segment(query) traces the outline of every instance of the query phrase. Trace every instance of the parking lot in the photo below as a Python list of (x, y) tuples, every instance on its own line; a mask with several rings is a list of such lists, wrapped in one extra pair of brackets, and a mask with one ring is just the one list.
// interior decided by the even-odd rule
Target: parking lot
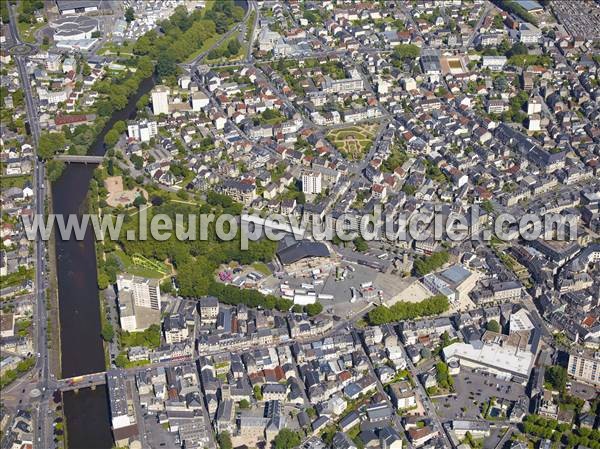
[(455, 395), (437, 399), (434, 400), (438, 413), (442, 419), (467, 418), (478, 418), (481, 414), (481, 410), (491, 397), (506, 399), (512, 401), (516, 401), (525, 395), (525, 387), (519, 384), (512, 382), (498, 379), (493, 376), (474, 372), (470, 369), (462, 368), (460, 374), (454, 377), (454, 381), (456, 393)]
[(569, 393), (577, 397), (581, 398), (585, 400), (593, 400), (598, 393), (596, 389), (592, 386), (579, 382), (575, 381), (571, 381), (571, 386), (569, 390)]

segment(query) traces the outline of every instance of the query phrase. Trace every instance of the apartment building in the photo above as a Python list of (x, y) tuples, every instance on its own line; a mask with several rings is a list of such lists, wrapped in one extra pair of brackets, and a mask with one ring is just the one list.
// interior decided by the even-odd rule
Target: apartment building
[(132, 291), (134, 306), (139, 307), (144, 307), (156, 310), (160, 310), (161, 300), (159, 282), (157, 279), (152, 279), (140, 277), (128, 274), (122, 274), (117, 277), (117, 285), (119, 292), (124, 291)]
[(141, 142), (148, 142), (152, 138), (158, 135), (158, 129), (156, 121), (147, 121), (146, 120), (139, 122), (128, 122), (128, 134), (129, 138), (134, 139)]
[(582, 351), (569, 354), (568, 374), (575, 379), (583, 382), (590, 383), (597, 386), (600, 385), (600, 352)]
[(302, 172), (302, 189), (305, 194), (320, 194), (322, 190), (322, 174), (319, 172), (307, 171)]

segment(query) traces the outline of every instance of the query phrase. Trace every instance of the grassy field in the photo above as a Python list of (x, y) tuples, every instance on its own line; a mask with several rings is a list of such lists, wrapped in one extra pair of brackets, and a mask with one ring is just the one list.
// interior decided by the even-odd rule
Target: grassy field
[(204, 42), (201, 48), (200, 48), (191, 54), (184, 62), (188, 63), (194, 60), (197, 56), (206, 51), (214, 45), (222, 36), (222, 35), (215, 34), (210, 38), (205, 41)]
[(18, 176), (4, 176), (0, 177), (0, 188), (5, 189), (15, 187), (23, 188), (28, 181), (31, 181), (31, 176), (27, 175), (20, 175)]
[(362, 124), (336, 129), (329, 132), (326, 137), (338, 150), (345, 157), (349, 159), (360, 159), (369, 149), (377, 132), (378, 128), (378, 124)]
[(133, 43), (129, 43), (126, 45), (118, 45), (112, 42), (107, 42), (98, 50), (98, 54), (103, 55), (117, 55), (125, 59), (129, 58), (130, 59), (136, 56), (132, 53), (133, 47)]
[[(236, 62), (242, 59), (245, 53), (245, 48), (246, 48), (243, 44), (237, 55), (233, 56), (222, 56), (215, 59), (210, 59), (207, 54), (206, 61), (212, 64), (218, 63), (220, 64), (231, 63)], [(239, 39), (239, 32), (234, 32), (230, 37), (225, 40), (217, 47), (217, 51), (222, 52), (226, 50), (228, 44), (233, 40)]]
[(114, 254), (120, 259), (123, 264), (124, 270), (128, 273), (135, 275), (144, 277), (160, 279), (164, 277), (163, 274), (155, 270), (139, 265), (134, 264), (129, 256), (122, 251), (116, 251)]
[(25, 23), (17, 21), (17, 25), (19, 32), (19, 34), (22, 40), (27, 43), (32, 43), (32, 44), (36, 42), (35, 36), (35, 32), (47, 24), (45, 22), (32, 24)]
[(267, 265), (261, 262), (256, 262), (252, 264), (252, 268), (256, 271), (267, 276), (271, 275), (271, 272)]

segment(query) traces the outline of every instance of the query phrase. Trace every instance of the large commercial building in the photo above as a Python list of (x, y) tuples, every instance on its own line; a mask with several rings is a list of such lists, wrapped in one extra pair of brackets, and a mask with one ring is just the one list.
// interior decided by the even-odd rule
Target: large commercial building
[(525, 384), (529, 376), (534, 359), (534, 354), (528, 350), (522, 350), (513, 346), (485, 343), (481, 341), (475, 341), (471, 343), (455, 343), (448, 346), (443, 349), (443, 357), (446, 362), (457, 360), (464, 366), (480, 369), (502, 378), (513, 379)]
[(579, 352), (569, 354), (568, 374), (575, 379), (598, 386), (600, 385), (600, 352), (583, 351)]
[(168, 100), (170, 89), (166, 86), (160, 85), (153, 88), (151, 96), (152, 96), (153, 114), (156, 115), (165, 114), (169, 114), (169, 105)]
[(463, 297), (467, 296), (469, 292), (473, 289), (477, 281), (478, 277), (464, 266), (459, 264), (455, 264), (442, 272), (438, 273), (430, 273), (423, 278), (423, 284), (435, 294), (441, 294), (446, 296), (451, 303)]
[(101, 0), (55, 0), (60, 14), (63, 15), (80, 14), (90, 12), (97, 11)]
[(53, 37), (55, 41), (75, 41), (92, 39), (93, 33), (99, 30), (98, 25), (98, 21), (94, 18), (82, 16), (65, 16), (67, 17), (62, 17), (50, 23), (50, 27), (54, 29), (54, 33)]

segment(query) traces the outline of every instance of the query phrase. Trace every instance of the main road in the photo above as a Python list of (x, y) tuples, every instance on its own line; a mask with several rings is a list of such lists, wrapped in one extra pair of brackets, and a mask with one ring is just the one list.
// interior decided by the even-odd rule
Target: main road
[(407, 362), (407, 365), (410, 372), (414, 377), (415, 382), (414, 382), (420, 397), (420, 399), (425, 409), (425, 415), (432, 418), (434, 428), (438, 433), (444, 442), (444, 446), (449, 448), (453, 447), (444, 427), (436, 411), (435, 406), (430, 399), (418, 376), (418, 371), (405, 351), (404, 345), (400, 345), (403, 356)]
[[(44, 279), (46, 249), (42, 239), (37, 239), (34, 245), (35, 269), (34, 292), (36, 303), (34, 307), (33, 338), (37, 354), (37, 360), (32, 372), (37, 379), (37, 386), (41, 394), (39, 402), (35, 403), (36, 409), (34, 416), (34, 441), (38, 447), (53, 448), (52, 436), (47, 422), (50, 397), (50, 393), (48, 389), (49, 371), (46, 329), (47, 323), (46, 294)], [(27, 56), (15, 55), (15, 59), (25, 97), (27, 119), (29, 124), (33, 145), (37, 155), (40, 132), (40, 128), (36, 106), (26, 65)], [(45, 204), (45, 167), (42, 161), (35, 156), (33, 166), (34, 207), (36, 214), (43, 216)], [(14, 42), (18, 45), (26, 45), (21, 41), (18, 31), (16, 18), (12, 4), (9, 8), (9, 25)]]

